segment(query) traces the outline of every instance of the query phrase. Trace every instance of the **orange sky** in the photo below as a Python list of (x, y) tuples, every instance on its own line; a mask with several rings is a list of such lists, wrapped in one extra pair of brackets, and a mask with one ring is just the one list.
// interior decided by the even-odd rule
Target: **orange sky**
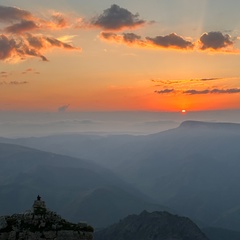
[[(46, 1), (33, 1), (30, 8), (29, 1), (9, 1), (8, 5), (0, 5), (0, 10), (5, 13), (0, 18), (1, 33), (0, 44), (0, 110), (56, 111), (61, 106), (67, 106), (68, 111), (95, 110), (132, 110), (177, 111), (181, 110), (240, 109), (240, 72), (239, 68), (240, 54), (240, 47), (239, 40), (240, 26), (233, 21), (237, 15), (235, 8), (240, 4), (236, 1), (227, 11), (224, 2), (218, 5), (217, 9), (207, 1), (200, 2), (195, 0), (190, 4), (184, 1), (178, 12), (175, 7), (180, 3), (174, 0), (170, 3), (158, 3), (159, 6), (151, 7), (151, 0), (148, 5), (139, 4), (104, 1), (96, 5), (82, 1), (61, 1), (57, 4), (52, 3), (49, 7)], [(226, 11), (225, 21), (219, 19), (219, 13)], [(159, 7), (159, 14), (154, 10)], [(221, 20), (222, 26), (216, 25)]]

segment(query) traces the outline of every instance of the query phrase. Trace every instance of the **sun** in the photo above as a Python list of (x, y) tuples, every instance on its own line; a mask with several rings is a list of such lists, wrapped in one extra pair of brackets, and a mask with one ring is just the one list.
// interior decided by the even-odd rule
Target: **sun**
[(182, 108), (181, 113), (185, 114), (183, 113), (186, 113), (186, 111), (187, 110), (183, 109)]

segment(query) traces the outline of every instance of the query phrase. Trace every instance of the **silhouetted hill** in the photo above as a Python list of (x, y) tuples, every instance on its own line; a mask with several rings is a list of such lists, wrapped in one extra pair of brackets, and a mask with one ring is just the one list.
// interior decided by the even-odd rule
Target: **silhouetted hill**
[(94, 234), (94, 239), (98, 240), (147, 240), (145, 239), (152, 240), (207, 240), (208, 239), (201, 231), (189, 218), (173, 215), (167, 212), (157, 212), (149, 213), (145, 211), (138, 215), (131, 215), (122, 220), (118, 223), (111, 226)]
[[(72, 221), (85, 220), (98, 227), (106, 226), (125, 216), (122, 214), (137, 213), (145, 209), (163, 209), (161, 206), (150, 203), (149, 199), (117, 177), (110, 171), (103, 168), (94, 163), (87, 161), (66, 156), (41, 151), (15, 145), (7, 144), (0, 144), (0, 181), (0, 197), (1, 201), (0, 208), (0, 215), (4, 215), (24, 211), (29, 205), (34, 196), (39, 193), (46, 199), (50, 207)], [(99, 213), (103, 213), (102, 217)]]
[(23, 213), (16, 213), (10, 216), (0, 216), (0, 240), (11, 240), (15, 239), (20, 240), (35, 240), (39, 239), (44, 240), (60, 240), (64, 239), (71, 240), (93, 240), (93, 233), (94, 229), (86, 223), (80, 223), (76, 224), (69, 222), (63, 218), (55, 212), (49, 210), (46, 206), (45, 202), (40, 199), (42, 198), (38, 195), (37, 199), (34, 202), (31, 208), (30, 208)]

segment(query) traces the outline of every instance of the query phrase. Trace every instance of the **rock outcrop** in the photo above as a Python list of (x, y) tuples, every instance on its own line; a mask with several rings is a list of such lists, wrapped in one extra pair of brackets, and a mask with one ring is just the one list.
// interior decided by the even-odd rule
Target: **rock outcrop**
[(209, 240), (201, 231), (189, 218), (173, 215), (167, 212), (157, 212), (149, 213), (145, 211), (138, 215), (131, 215), (122, 220), (117, 224), (111, 226), (103, 230), (99, 231), (94, 234), (94, 240), (147, 240)]
[(54, 212), (50, 211), (46, 208), (45, 202), (38, 196), (37, 200), (34, 203), (32, 209), (22, 214), (15, 214), (11, 216), (6, 216), (0, 217), (0, 240), (59, 240), (92, 240), (93, 236), (93, 228), (85, 223), (77, 223), (79, 224), (70, 223)]

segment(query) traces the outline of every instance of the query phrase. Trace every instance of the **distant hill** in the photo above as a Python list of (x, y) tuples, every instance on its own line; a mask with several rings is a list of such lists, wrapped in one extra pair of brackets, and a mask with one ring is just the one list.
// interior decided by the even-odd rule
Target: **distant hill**
[(149, 199), (128, 184), (121, 180), (110, 171), (89, 161), (37, 150), (10, 144), (6, 144), (0, 143), (0, 197), (1, 201), (0, 208), (0, 215), (8, 215), (17, 212), (21, 212), (28, 208), (32, 200), (37, 194), (41, 194), (46, 200), (50, 208), (59, 212), (62, 216), (77, 223), (80, 219), (88, 222), (97, 227), (103, 227), (117, 221), (125, 215), (131, 213), (138, 213), (145, 209), (154, 210), (167, 209), (159, 205), (153, 204)]
[(127, 181), (158, 202), (186, 215), (207, 225), (235, 230), (240, 230), (240, 193), (238, 190), (240, 186), (240, 124), (190, 121), (185, 121), (177, 128), (154, 134), (144, 136), (117, 135), (101, 136), (75, 134), (71, 135), (58, 135), (40, 138), (4, 139), (0, 141), (7, 141), (40, 149), (82, 158), (90, 159), (99, 164), (110, 169)]
[(210, 240), (239, 240), (240, 238), (240, 232), (228, 230), (226, 229), (217, 228), (207, 227), (209, 228), (205, 228), (201, 229)]
[(148, 213), (146, 210), (139, 215), (131, 215), (125, 218), (118, 223), (111, 226), (103, 230), (99, 231), (94, 234), (94, 239), (97, 240), (146, 240), (146, 239), (151, 240), (209, 240), (201, 231), (189, 218), (173, 215), (167, 212), (158, 212)]
[(205, 228), (201, 229), (210, 240), (239, 240), (240, 238), (240, 232), (228, 230), (229, 229), (217, 228), (207, 227), (209, 228)]

